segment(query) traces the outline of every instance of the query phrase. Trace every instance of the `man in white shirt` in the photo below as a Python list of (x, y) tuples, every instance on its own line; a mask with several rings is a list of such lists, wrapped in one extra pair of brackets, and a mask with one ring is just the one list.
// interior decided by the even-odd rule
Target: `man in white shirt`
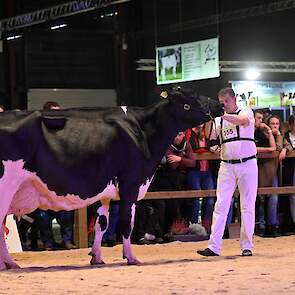
[(211, 139), (214, 139), (220, 136), (221, 148), (221, 163), (218, 175), (217, 188), (217, 199), (214, 210), (210, 239), (207, 248), (203, 250), (198, 250), (197, 253), (203, 256), (219, 256), (221, 250), (222, 238), (228, 213), (233, 195), (237, 185), (240, 193), (241, 213), (241, 221), (240, 244), (242, 251), (242, 256), (252, 256), (254, 226), (255, 224), (255, 201), (257, 192), (258, 172), (256, 154), (257, 153), (254, 138), (254, 125), (255, 123), (253, 111), (249, 108), (239, 109), (236, 103), (236, 99), (234, 91), (230, 88), (224, 88), (219, 91), (218, 96), (220, 103), (224, 104), (225, 115), (215, 119), (216, 124), (216, 128), (213, 133)]

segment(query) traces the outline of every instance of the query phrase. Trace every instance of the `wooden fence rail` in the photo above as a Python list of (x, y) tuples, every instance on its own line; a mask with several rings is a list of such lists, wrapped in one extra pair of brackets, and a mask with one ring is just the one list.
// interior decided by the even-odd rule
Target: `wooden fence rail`
[[(200, 198), (216, 196), (216, 192), (215, 188), (210, 190), (197, 190), (175, 191), (146, 192), (145, 200), (167, 199), (184, 198), (195, 198), (200, 197)], [(88, 248), (87, 223), (87, 208), (83, 208), (75, 211), (75, 230), (74, 234), (77, 247), (82, 248)], [(285, 186), (283, 187), (262, 187), (257, 189), (257, 195), (268, 195), (275, 194), (284, 195), (295, 194), (295, 186)], [(220, 155), (209, 152), (208, 153), (196, 154), (196, 160), (216, 160), (220, 159)], [(279, 152), (271, 152), (269, 153), (260, 153), (256, 156), (259, 158), (274, 158), (279, 156)], [(294, 151), (287, 154), (287, 157), (295, 157), (295, 151)], [(238, 194), (238, 190), (235, 191), (235, 196), (239, 195)]]
[[(187, 198), (196, 198), (215, 197), (216, 195), (216, 191), (215, 189), (211, 189), (209, 190), (197, 190), (175, 191), (169, 191), (151, 192), (147, 192), (146, 197), (145, 195), (145, 200), (149, 199), (151, 200), (160, 199), (164, 199)], [(257, 195), (265, 195), (280, 194), (278, 195), (285, 194), (295, 194), (295, 186), (286, 186), (282, 187), (262, 187), (257, 189)], [(234, 195), (238, 197), (239, 193), (237, 189), (234, 194)]]

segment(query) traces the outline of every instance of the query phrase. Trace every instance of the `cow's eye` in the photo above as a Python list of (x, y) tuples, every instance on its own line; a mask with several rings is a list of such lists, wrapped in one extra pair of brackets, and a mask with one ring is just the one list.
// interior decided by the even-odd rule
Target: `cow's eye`
[(184, 110), (188, 110), (186, 111), (190, 110), (191, 106), (188, 104), (184, 104), (184, 107), (183, 105)]

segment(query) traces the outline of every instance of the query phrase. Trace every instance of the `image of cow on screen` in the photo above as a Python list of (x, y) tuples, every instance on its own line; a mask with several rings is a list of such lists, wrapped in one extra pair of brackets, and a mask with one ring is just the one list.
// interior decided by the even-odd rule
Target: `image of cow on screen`
[(162, 82), (172, 80), (180, 80), (183, 78), (182, 71), (182, 58), (181, 53), (182, 55), (181, 47), (172, 47), (170, 48), (162, 49), (158, 49), (158, 62), (159, 68), (158, 66), (159, 71), (158, 76), (159, 74), (159, 80)]

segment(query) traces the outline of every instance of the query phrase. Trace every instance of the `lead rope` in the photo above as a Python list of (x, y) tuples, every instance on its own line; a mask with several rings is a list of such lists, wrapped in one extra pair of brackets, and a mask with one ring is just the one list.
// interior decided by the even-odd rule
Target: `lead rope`
[(214, 127), (215, 135), (217, 136), (217, 127), (215, 119), (213, 118), (211, 112), (209, 104), (210, 98), (209, 96), (207, 101), (208, 103), (208, 109), (207, 114), (210, 118), (210, 120), (212, 123), (211, 127), (212, 125), (213, 127), (211, 128), (210, 129), (209, 137), (208, 138), (210, 139), (211, 134)]

